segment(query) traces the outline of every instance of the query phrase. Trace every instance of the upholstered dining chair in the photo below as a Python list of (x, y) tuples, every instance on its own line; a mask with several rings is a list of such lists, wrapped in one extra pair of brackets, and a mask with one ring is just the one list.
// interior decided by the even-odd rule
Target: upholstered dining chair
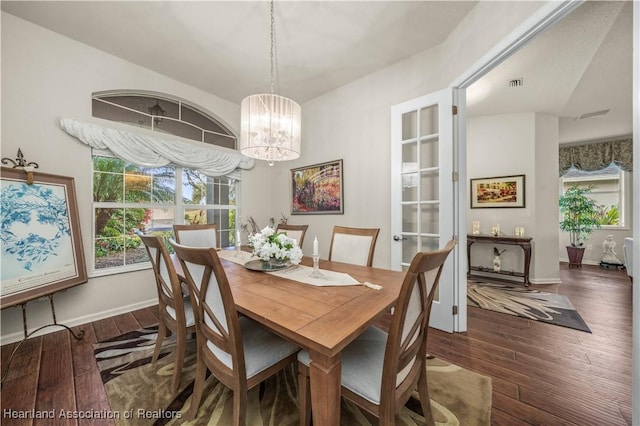
[(181, 284), (167, 248), (160, 237), (138, 233), (146, 248), (154, 272), (159, 302), (159, 312), (160, 318), (157, 338), (154, 353), (152, 359), (152, 365), (157, 362), (163, 343), (168, 331), (176, 335), (175, 357), (171, 388), (173, 392), (177, 392), (180, 382), (180, 378), (183, 367), (187, 335), (195, 333), (195, 316), (188, 296), (184, 297), (181, 288)]
[(277, 233), (283, 232), (290, 238), (297, 240), (299, 246), (302, 247), (304, 238), (309, 225), (298, 225), (282, 224), (278, 224), (276, 228)]
[[(437, 290), (443, 265), (456, 244), (455, 240), (450, 240), (442, 250), (416, 253), (405, 276), (398, 299), (395, 303), (388, 334), (372, 325), (342, 351), (342, 381), (341, 392), (342, 396), (378, 417), (380, 425), (395, 425), (395, 414), (402, 408), (417, 386), (419, 393), (424, 417), (428, 425), (433, 425), (426, 369), (426, 354), (429, 317), (434, 296)], [(301, 425), (309, 425), (310, 416), (309, 367), (310, 362), (308, 351), (302, 351), (298, 354), (299, 394), (299, 407)]]
[(226, 275), (215, 249), (187, 247), (170, 241), (182, 266), (194, 306), (196, 320), (197, 358), (195, 384), (187, 419), (195, 418), (201, 401), (207, 370), (211, 372), (218, 380), (233, 391), (233, 425), (245, 425), (248, 390), (261, 383), (267, 378), (294, 362), (299, 348), (294, 344), (272, 333), (247, 317), (238, 315), (229, 283)]
[(372, 266), (375, 247), (379, 231), (379, 228), (359, 228), (339, 226), (334, 226), (330, 247), (329, 256), (330, 260), (359, 265)]
[(190, 224), (184, 225), (174, 224), (173, 227), (175, 237), (175, 241), (180, 244), (193, 247), (219, 247), (217, 236), (217, 224)]

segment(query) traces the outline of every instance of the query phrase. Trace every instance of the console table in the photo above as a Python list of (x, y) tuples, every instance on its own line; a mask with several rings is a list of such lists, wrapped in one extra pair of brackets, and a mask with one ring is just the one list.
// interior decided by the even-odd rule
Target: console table
[[(531, 245), (532, 237), (508, 236), (499, 236), (476, 234), (467, 234), (467, 254), (468, 268), (467, 277), (472, 277), (471, 271), (477, 271), (520, 277), (524, 278), (524, 285), (527, 286), (530, 284), (529, 277), (530, 266), (532, 250)], [(521, 247), (524, 252), (524, 272), (506, 271), (495, 271), (491, 268), (476, 266), (472, 266), (470, 261), (471, 255), (471, 246), (475, 243), (483, 243), (511, 245), (516, 245)]]

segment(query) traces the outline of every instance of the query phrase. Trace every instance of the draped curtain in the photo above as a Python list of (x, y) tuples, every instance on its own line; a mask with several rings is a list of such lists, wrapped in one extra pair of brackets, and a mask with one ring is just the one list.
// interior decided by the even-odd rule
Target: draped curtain
[(130, 126), (123, 126), (109, 121), (94, 123), (68, 118), (64, 118), (59, 122), (62, 129), (82, 142), (97, 150), (107, 151), (124, 160), (142, 167), (161, 167), (171, 164), (197, 170), (208, 176), (214, 177), (227, 176), (237, 179), (241, 177), (241, 170), (247, 170), (254, 167), (254, 160), (241, 154), (237, 151), (209, 144), (197, 143), (177, 136), (160, 134), (142, 129), (137, 129)]
[(603, 169), (613, 163), (626, 171), (633, 171), (633, 152), (632, 139), (626, 139), (564, 147), (559, 148), (559, 172), (562, 177), (572, 166), (583, 171), (594, 171)]

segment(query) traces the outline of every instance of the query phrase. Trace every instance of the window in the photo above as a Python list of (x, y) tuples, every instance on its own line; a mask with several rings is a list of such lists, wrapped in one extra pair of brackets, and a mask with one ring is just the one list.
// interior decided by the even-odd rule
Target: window
[(191, 106), (180, 100), (172, 100), (165, 96), (156, 96), (148, 94), (112, 93), (95, 93), (92, 99), (92, 115), (99, 118), (129, 124), (202, 142), (227, 148), (236, 149), (236, 138), (230, 130), (221, 123), (195, 107)]
[(145, 168), (130, 164), (116, 158), (93, 155), (94, 271), (98, 273), (137, 269), (148, 266), (146, 251), (141, 241), (135, 234), (135, 229), (167, 238), (173, 237), (173, 223), (216, 223), (218, 227), (218, 238), (222, 247), (233, 245), (236, 211), (236, 181), (229, 178), (211, 178), (193, 170), (176, 167)]
[[(173, 224), (214, 223), (218, 225), (218, 240), (223, 247), (234, 245), (237, 191), (239, 186), (236, 180), (227, 176), (214, 178), (192, 169), (171, 165), (163, 167), (141, 167), (114, 156), (109, 152), (93, 150), (93, 276), (149, 268), (146, 250), (142, 242), (135, 234), (136, 230), (168, 238), (173, 237)], [(133, 94), (103, 94), (93, 96), (93, 116), (135, 125), (228, 148), (235, 149), (236, 137), (217, 121), (184, 102)]]
[(580, 187), (592, 186), (592, 190), (590, 196), (598, 205), (598, 218), (600, 223), (603, 228), (610, 228), (625, 227), (625, 171), (613, 164), (602, 170), (590, 172), (580, 170), (572, 167), (562, 178), (562, 189), (563, 193), (570, 185), (576, 184)]

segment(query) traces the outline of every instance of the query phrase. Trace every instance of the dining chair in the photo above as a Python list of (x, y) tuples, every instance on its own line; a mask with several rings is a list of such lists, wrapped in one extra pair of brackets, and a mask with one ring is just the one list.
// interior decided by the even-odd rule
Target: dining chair
[(276, 228), (276, 233), (284, 233), (290, 238), (297, 240), (299, 247), (302, 247), (304, 238), (309, 225), (298, 225), (282, 224), (278, 224)]
[(244, 316), (239, 317), (227, 277), (215, 249), (188, 247), (170, 241), (181, 264), (194, 305), (196, 320), (197, 354), (195, 383), (190, 408), (186, 416), (188, 420), (195, 418), (201, 401), (207, 370), (211, 372), (218, 380), (233, 391), (233, 425), (245, 425), (246, 417), (248, 391), (295, 361), (300, 347), (272, 333), (254, 321)]
[[(448, 256), (455, 246), (455, 240), (450, 240), (443, 249), (437, 251), (417, 253), (414, 257), (405, 276), (392, 316), (388, 334), (373, 325), (368, 328), (342, 351), (341, 395), (379, 418), (379, 425), (395, 425), (395, 414), (402, 408), (417, 387), (419, 392), (422, 410), (427, 424), (433, 425), (427, 377), (426, 364), (428, 325), (432, 303), (438, 287), (441, 271)], [(301, 351), (298, 355), (300, 425), (309, 425), (310, 415), (309, 368), (310, 360), (308, 351)]]
[(176, 344), (174, 366), (171, 388), (173, 392), (177, 392), (180, 382), (180, 378), (184, 361), (187, 335), (195, 333), (195, 317), (189, 297), (184, 297), (181, 288), (181, 282), (177, 274), (166, 245), (160, 237), (138, 233), (146, 248), (154, 273), (158, 295), (160, 320), (155, 348), (152, 360), (153, 366), (157, 362), (163, 343), (168, 331), (176, 335)]
[(379, 231), (379, 228), (359, 228), (339, 226), (334, 226), (333, 231), (328, 259), (330, 260), (353, 264), (368, 266), (372, 266), (375, 247)]
[(180, 244), (193, 247), (218, 247), (217, 230), (217, 224), (188, 224), (182, 225), (178, 224), (174, 224), (173, 227), (175, 237), (175, 241)]

